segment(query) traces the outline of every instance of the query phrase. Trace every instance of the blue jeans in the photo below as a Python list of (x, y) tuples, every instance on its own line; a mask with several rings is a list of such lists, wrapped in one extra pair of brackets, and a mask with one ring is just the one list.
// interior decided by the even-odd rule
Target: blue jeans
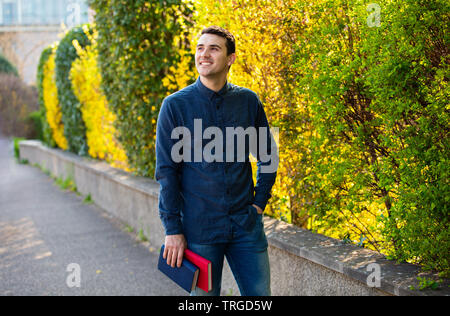
[(189, 249), (212, 262), (212, 290), (208, 293), (198, 288), (191, 292), (191, 296), (219, 296), (221, 289), (223, 264), (225, 256), (231, 269), (242, 296), (271, 296), (270, 283), (270, 270), (267, 246), (267, 241), (262, 222), (262, 216), (258, 215), (257, 221), (254, 227), (251, 231), (246, 231), (241, 227), (235, 224), (232, 225), (232, 231), (233, 239), (226, 243), (210, 244), (200, 244), (188, 243)]

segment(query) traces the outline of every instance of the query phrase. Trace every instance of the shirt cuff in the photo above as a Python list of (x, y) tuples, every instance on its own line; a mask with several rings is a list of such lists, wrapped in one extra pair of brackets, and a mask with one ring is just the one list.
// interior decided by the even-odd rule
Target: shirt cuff
[(267, 195), (255, 195), (254, 204), (258, 206), (264, 211), (269, 199), (271, 198), (271, 194), (270, 193)]
[(166, 236), (170, 235), (174, 235), (183, 234), (183, 229), (181, 220), (179, 216), (172, 216), (168, 215), (170, 216), (161, 216), (161, 218), (165, 231)]

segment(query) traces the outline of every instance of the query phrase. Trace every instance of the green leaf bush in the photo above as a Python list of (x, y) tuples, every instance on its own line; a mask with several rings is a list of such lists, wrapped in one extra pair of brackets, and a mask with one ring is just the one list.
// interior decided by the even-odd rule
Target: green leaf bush
[[(69, 77), (71, 67), (73, 62), (78, 56), (77, 52), (73, 44), (76, 39), (82, 48), (90, 44), (89, 40), (82, 26), (71, 29), (60, 42), (56, 51), (56, 57), (55, 61), (56, 67), (55, 72), (58, 95), (62, 111), (62, 119), (64, 126), (64, 135), (68, 142), (68, 150), (79, 155), (87, 155), (88, 151), (88, 146), (86, 142), (86, 128), (82, 118), (79, 101), (72, 91), (72, 86)], [(85, 25), (89, 29), (90, 25)]]
[(183, 26), (188, 23), (184, 17), (190, 16), (191, 10), (183, 1), (176, 0), (166, 1), (150, 1), (138, 0), (131, 2), (126, 2), (118, 0), (94, 0), (89, 3), (96, 12), (96, 22), (98, 33), (99, 66), (101, 70), (103, 83), (102, 88), (110, 107), (117, 116), (116, 127), (120, 134), (119, 139), (127, 154), (130, 167), (137, 175), (153, 177), (155, 166), (155, 143), (156, 121), (163, 98), (167, 95), (169, 90), (162, 84), (162, 80), (169, 74), (169, 69), (177, 64), (180, 59), (179, 50), (189, 44), (182, 40)]
[(19, 75), (16, 67), (4, 56), (0, 53), (0, 73), (12, 74), (18, 77), (19, 77)]
[(318, 215), (320, 227), (326, 231), (347, 226), (350, 218), (361, 219), (369, 215), (375, 220), (361, 225), (355, 224), (372, 246), (398, 260), (420, 263), (429, 268), (449, 273), (450, 234), (448, 206), (449, 202), (449, 90), (448, 86), (449, 70), (448, 48), (450, 43), (445, 31), (449, 22), (448, 1), (377, 1), (381, 9), (381, 22), (377, 28), (368, 23), (367, 4), (362, 1), (328, 1), (299, 4), (298, 11), (309, 13), (310, 25), (299, 37), (295, 57), (299, 80), (297, 89), (307, 98), (317, 134), (312, 142), (312, 172), (307, 184), (317, 193), (309, 213)]

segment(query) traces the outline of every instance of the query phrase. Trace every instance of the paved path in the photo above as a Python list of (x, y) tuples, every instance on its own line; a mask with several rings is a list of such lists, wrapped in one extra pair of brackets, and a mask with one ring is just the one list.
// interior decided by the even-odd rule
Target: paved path
[[(84, 198), (73, 193), (65, 192), (55, 185), (53, 180), (37, 168), (27, 165), (19, 165), (14, 161), (11, 142), (0, 138), (0, 296), (9, 295), (186, 295), (186, 293), (156, 270), (158, 251), (150, 251), (148, 247), (138, 242), (128, 233), (122, 230), (118, 224), (96, 205), (83, 203)], [(76, 270), (66, 271), (71, 263), (77, 264), (80, 269), (80, 278), (77, 280)], [(67, 280), (75, 283), (79, 280), (81, 287), (68, 287)]]

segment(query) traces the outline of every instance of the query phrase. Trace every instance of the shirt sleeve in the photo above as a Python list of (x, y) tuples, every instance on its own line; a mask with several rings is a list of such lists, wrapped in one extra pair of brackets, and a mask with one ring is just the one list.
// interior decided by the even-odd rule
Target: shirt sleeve
[(254, 203), (263, 210), (265, 209), (267, 203), (271, 196), (271, 191), (276, 179), (279, 160), (278, 148), (272, 133), (262, 104), (257, 96), (257, 106), (256, 126), (258, 133), (257, 142), (257, 173), (255, 189), (255, 196)]
[(183, 234), (181, 218), (181, 211), (183, 202), (181, 194), (180, 175), (181, 162), (179, 163), (174, 162), (171, 156), (171, 153), (175, 140), (171, 139), (171, 134), (175, 127), (175, 119), (169, 103), (166, 98), (163, 102), (161, 108), (158, 118), (156, 132), (156, 158), (155, 179), (160, 185), (159, 202), (158, 204), (160, 217), (165, 230), (166, 235)]

